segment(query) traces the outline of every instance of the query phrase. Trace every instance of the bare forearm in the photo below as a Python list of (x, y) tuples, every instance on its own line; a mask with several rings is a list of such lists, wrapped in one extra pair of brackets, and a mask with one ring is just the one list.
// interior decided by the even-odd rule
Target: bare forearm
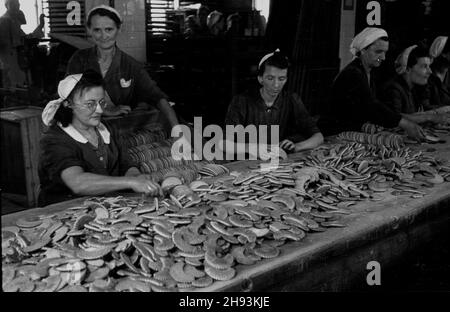
[(110, 192), (117, 191), (133, 187), (132, 186), (132, 177), (118, 177), (106, 176), (90, 173), (85, 172), (78, 175), (71, 181), (67, 184), (75, 194), (82, 195), (99, 195)]
[(299, 142), (295, 144), (295, 152), (303, 151), (304, 150), (313, 149), (322, 144), (324, 139), (322, 134), (320, 132), (312, 135), (309, 139)]
[(446, 118), (445, 119), (445, 114), (437, 112), (438, 111), (433, 110), (429, 110), (429, 111), (422, 112), (418, 112), (413, 114), (402, 114), (403, 117), (418, 124), (429, 122), (434, 123), (441, 123), (445, 122)]
[(161, 99), (158, 103), (157, 105), (159, 110), (165, 115), (168, 120), (171, 127), (173, 127), (179, 123), (175, 112), (166, 99)]
[(428, 114), (422, 113), (414, 113), (410, 114), (401, 114), (403, 118), (405, 118), (411, 121), (419, 124), (422, 123), (427, 122), (429, 118), (428, 119)]

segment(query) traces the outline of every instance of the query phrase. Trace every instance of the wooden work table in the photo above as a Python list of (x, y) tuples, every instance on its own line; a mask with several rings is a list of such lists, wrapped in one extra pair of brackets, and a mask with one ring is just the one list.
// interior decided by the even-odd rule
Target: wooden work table
[[(210, 287), (199, 289), (199, 291), (333, 291), (344, 290), (361, 282), (361, 288), (366, 287), (366, 276), (369, 272), (366, 267), (369, 261), (379, 261), (382, 270), (388, 267), (413, 250), (448, 232), (450, 223), (450, 183), (446, 182), (425, 190), (428, 194), (421, 198), (412, 198), (405, 195), (394, 197), (390, 191), (385, 192), (385, 198), (380, 201), (362, 201), (349, 208), (353, 214), (342, 216), (341, 221), (348, 226), (341, 228), (328, 228), (326, 232), (308, 233), (305, 239), (298, 242), (290, 242), (281, 247), (281, 254), (274, 259), (262, 260), (251, 266), (236, 265), (237, 275), (232, 280), (214, 283)], [(84, 198), (2, 216), (2, 226), (10, 225), (20, 217), (42, 214), (51, 211), (60, 211), (83, 202)], [(413, 148), (425, 150), (432, 148), (436, 150), (432, 153), (435, 157), (450, 159), (450, 136), (445, 136), (447, 143), (430, 145), (424, 144)], [(252, 161), (241, 161), (228, 164), (230, 170), (247, 171)], [(295, 159), (298, 155), (289, 156)]]

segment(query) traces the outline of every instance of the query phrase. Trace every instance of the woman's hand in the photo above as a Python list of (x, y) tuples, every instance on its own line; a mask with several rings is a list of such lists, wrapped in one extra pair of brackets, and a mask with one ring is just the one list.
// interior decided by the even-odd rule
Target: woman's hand
[(157, 196), (162, 195), (162, 191), (160, 185), (151, 180), (150, 176), (146, 175), (140, 175), (136, 177), (133, 177), (132, 180), (131, 187), (135, 192), (139, 193), (143, 193), (147, 195), (153, 196)]
[(287, 139), (283, 140), (280, 144), (280, 146), (283, 150), (288, 151), (293, 151), (294, 147), (295, 149), (295, 144), (291, 141)]
[(420, 141), (424, 140), (426, 135), (424, 131), (420, 126), (413, 122), (405, 118), (402, 118), (399, 123), (399, 126), (403, 129), (404, 129), (408, 136), (419, 141)]
[(258, 146), (258, 158), (264, 161), (268, 161), (267, 160), (280, 158), (283, 160), (287, 159), (288, 157), (285, 151), (277, 146), (276, 146), (270, 150), (267, 150), (267, 146), (261, 147), (263, 146)]

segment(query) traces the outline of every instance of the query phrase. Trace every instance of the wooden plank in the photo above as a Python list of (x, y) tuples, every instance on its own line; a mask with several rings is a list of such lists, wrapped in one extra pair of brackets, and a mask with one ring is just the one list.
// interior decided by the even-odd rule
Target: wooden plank
[[(329, 260), (304, 267), (300, 274), (297, 267), (298, 263), (293, 263), (291, 268), (284, 268), (272, 276), (269, 283), (266, 278), (257, 284), (263, 286), (262, 291), (345, 291), (352, 287), (361, 289), (367, 286), (366, 281), (366, 277), (369, 271), (366, 268), (368, 262), (373, 261), (379, 262), (381, 267), (381, 282), (383, 285), (383, 272), (395, 265), (407, 255), (412, 254), (416, 248), (421, 248), (431, 241), (443, 235), (448, 235), (450, 219), (450, 214), (432, 220), (430, 220), (419, 225), (400, 231), (395, 234), (354, 249), (348, 253), (336, 257), (324, 256)], [(264, 285), (272, 285), (266, 288)], [(317, 258), (321, 258), (316, 254)]]
[(33, 196), (33, 192), (31, 186), (31, 182), (32, 176), (31, 171), (32, 165), (31, 163), (32, 161), (30, 153), (31, 144), (28, 135), (30, 131), (32, 131), (28, 124), (26, 120), (21, 120), (21, 136), (22, 140), (21, 140), (23, 151), (23, 158), (25, 169), (25, 186), (27, 197), (27, 207), (33, 207), (34, 205)]
[(23, 160), (20, 158), (23, 153), (23, 149), (21, 144), (16, 144), (21, 141), (20, 134), (20, 122), (5, 120), (1, 119), (1, 140), (2, 144), (1, 163), (1, 187), (3, 192), (18, 193), (16, 194), (26, 195), (25, 184), (25, 170)]
[(42, 108), (34, 107), (17, 107), (1, 111), (2, 127), (2, 144), (4, 148), (9, 150), (2, 159), (2, 174), (4, 179), (2, 183), (2, 188), (7, 192), (26, 196), (25, 206), (32, 207), (36, 206), (39, 189), (39, 181), (37, 172), (39, 153), (39, 142), (41, 135), (42, 126), (41, 119)]
[(30, 146), (30, 151), (29, 149), (31, 163), (30, 161), (30, 176), (29, 187), (31, 190), (33, 203), (31, 206), (37, 205), (40, 188), (40, 182), (38, 174), (38, 170), (40, 150), (40, 141), (43, 131), (43, 124), (40, 118), (33, 118), (29, 123), (29, 129), (31, 130), (28, 135), (28, 140), (33, 143)]

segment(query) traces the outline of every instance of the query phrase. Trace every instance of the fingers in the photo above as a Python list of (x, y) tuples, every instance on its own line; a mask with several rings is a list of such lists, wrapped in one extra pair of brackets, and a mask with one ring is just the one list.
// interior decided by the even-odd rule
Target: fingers
[(159, 184), (153, 181), (150, 176), (146, 175), (140, 175), (131, 179), (133, 179), (133, 190), (138, 193), (143, 193), (149, 196), (158, 196), (162, 195), (162, 190)]
[(418, 127), (414, 129), (413, 137), (419, 140), (424, 140), (426, 135), (426, 134), (422, 128), (418, 126), (416, 126)]
[(295, 147), (294, 143), (292, 141), (285, 139), (287, 140), (283, 140), (280, 144), (280, 146), (282, 149), (290, 151), (291, 150)]
[(288, 157), (285, 151), (284, 150), (280, 150), (279, 155), (280, 158), (284, 160), (288, 158)]
[(425, 138), (426, 134), (424, 130), (422, 129), (424, 128), (419, 127), (419, 131), (421, 138)]
[(161, 195), (162, 193), (161, 189), (159, 185), (151, 181), (146, 180), (147, 183), (146, 184), (147, 192), (143, 192), (152, 196), (154, 196)]

